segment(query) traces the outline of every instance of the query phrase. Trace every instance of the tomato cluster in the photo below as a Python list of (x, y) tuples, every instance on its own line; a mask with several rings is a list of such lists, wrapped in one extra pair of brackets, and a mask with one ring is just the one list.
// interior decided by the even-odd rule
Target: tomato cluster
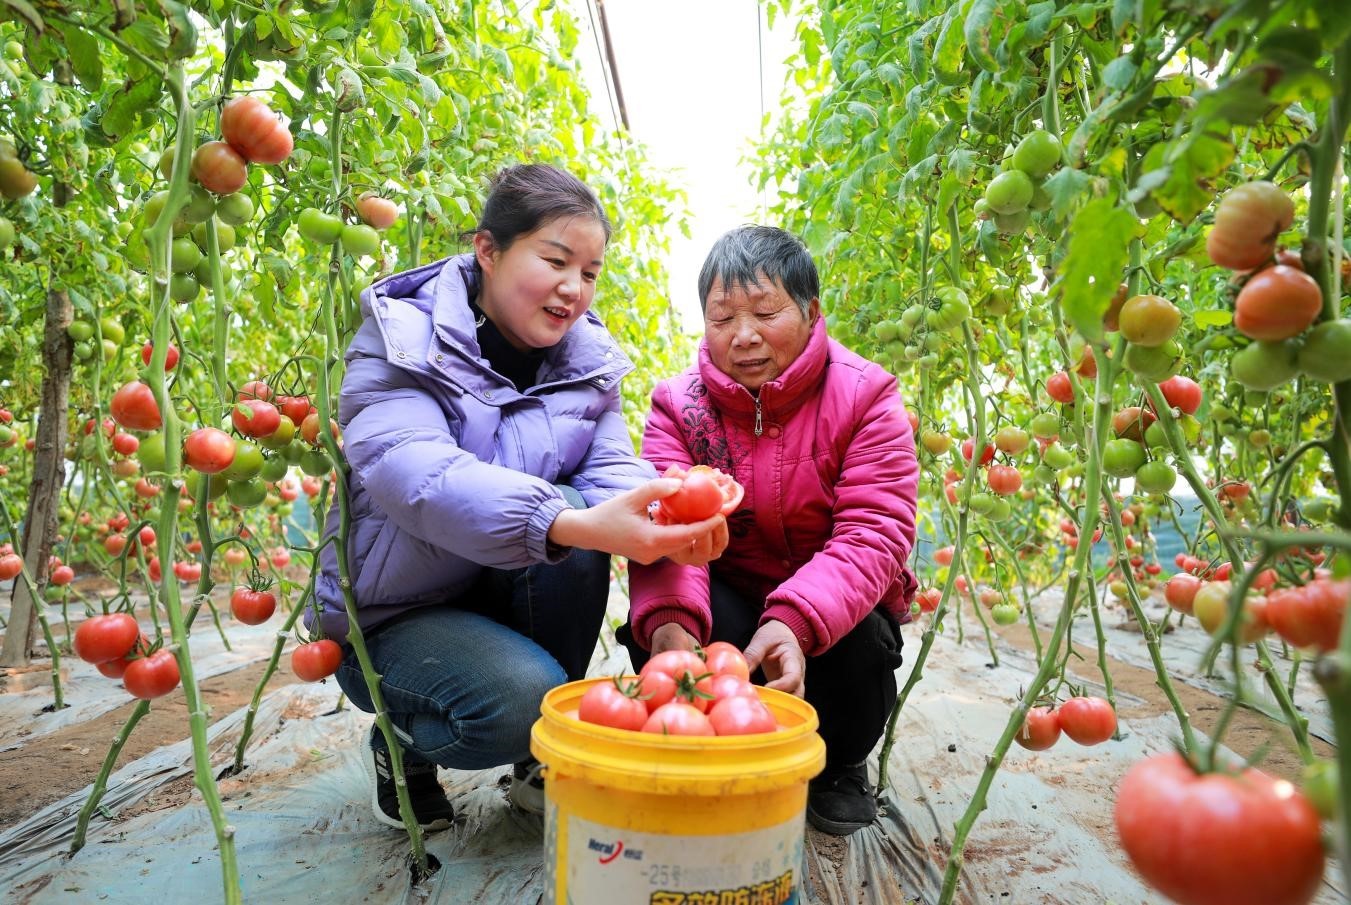
[(1088, 746), (1100, 744), (1110, 739), (1116, 732), (1117, 724), (1115, 711), (1107, 700), (1096, 697), (1075, 696), (1057, 707), (1041, 706), (1031, 708), (1026, 715), (1023, 725), (1013, 739), (1027, 750), (1039, 751), (1048, 749), (1056, 744), (1062, 733), (1078, 744)]
[(740, 651), (729, 643), (715, 642), (697, 651), (669, 650), (656, 655), (646, 663), (637, 676), (621, 677), (591, 686), (582, 697), (577, 715), (582, 721), (618, 729), (666, 735), (721, 736), (769, 733), (779, 726), (749, 680), (749, 665)]
[(81, 659), (96, 666), (100, 673), (109, 678), (121, 678), (128, 693), (139, 699), (150, 700), (166, 695), (179, 685), (180, 675), (178, 663), (173, 653), (164, 648), (152, 648), (148, 639), (142, 634), (135, 618), (127, 612), (90, 616), (77, 627), (73, 637), (73, 650)]

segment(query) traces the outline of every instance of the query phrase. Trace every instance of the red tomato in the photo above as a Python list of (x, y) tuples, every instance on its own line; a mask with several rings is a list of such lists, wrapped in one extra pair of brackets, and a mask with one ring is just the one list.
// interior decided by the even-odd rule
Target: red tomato
[(1323, 878), (1324, 858), (1318, 814), (1302, 793), (1291, 784), (1250, 768), (1235, 776), (1217, 773), (1198, 775), (1179, 754), (1165, 752), (1133, 765), (1118, 787), (1114, 818), (1122, 846), (1135, 868), (1153, 888), (1182, 905), (1305, 905), (1315, 897)]
[(644, 703), (649, 714), (674, 699), (676, 692), (676, 680), (669, 674), (656, 669), (643, 672), (640, 676), (639, 697)]
[[(980, 462), (982, 466), (987, 465), (993, 460), (995, 453), (995, 447), (991, 444), (987, 443), (983, 449)], [(974, 448), (974, 441), (969, 438), (963, 442), (961, 447), (963, 459), (969, 463), (972, 459)]]
[(73, 581), (75, 574), (73, 568), (64, 564), (53, 569), (50, 574), (48, 580), (50, 585), (59, 586), (64, 586), (69, 584)]
[(1107, 700), (1096, 697), (1072, 697), (1057, 709), (1058, 724), (1066, 736), (1080, 745), (1095, 745), (1109, 740), (1116, 731), (1117, 723), (1115, 712)]
[(76, 628), (73, 639), (73, 647), (77, 656), (86, 662), (97, 664), (122, 658), (131, 651), (140, 635), (138, 624), (133, 616), (127, 613), (90, 616)]
[(1169, 405), (1180, 410), (1185, 414), (1194, 415), (1201, 406), (1203, 399), (1203, 394), (1199, 385), (1189, 378), (1181, 375), (1176, 375), (1162, 382), (1158, 385), (1162, 394)]
[(1255, 340), (1278, 341), (1294, 337), (1312, 325), (1322, 311), (1322, 293), (1317, 281), (1301, 271), (1281, 264), (1260, 271), (1250, 278), (1239, 293), (1235, 302), (1234, 325), (1238, 331)]
[(727, 674), (736, 675), (743, 679), (749, 679), (749, 666), (743, 654), (736, 646), (726, 642), (713, 642), (703, 648), (703, 654), (707, 670), (711, 672), (716, 676)]
[(1061, 731), (1056, 711), (1047, 707), (1033, 707), (1027, 714), (1024, 724), (1015, 735), (1014, 740), (1021, 746), (1029, 750), (1038, 751), (1049, 749), (1060, 739)]
[(247, 160), (263, 164), (278, 164), (286, 160), (293, 151), (293, 139), (288, 129), (282, 125), (273, 111), (261, 101), (251, 96), (236, 96), (225, 104), (220, 114), (220, 127), (222, 135), (226, 142)]
[(1021, 473), (1016, 467), (1004, 465), (991, 465), (987, 472), (987, 482), (992, 490), (999, 495), (1007, 496), (1018, 492), (1022, 485)]
[(16, 577), (22, 572), (23, 564), (23, 560), (16, 554), (11, 552), (0, 556), (0, 581), (12, 579)]
[(241, 586), (233, 590), (230, 599), (231, 612), (238, 621), (250, 625), (257, 625), (266, 622), (274, 613), (276, 606), (276, 596), (266, 589), (257, 589)]
[(1324, 578), (1317, 578), (1301, 587), (1287, 588), (1271, 592), (1268, 596), (1265, 617), (1270, 626), (1288, 642), (1297, 647), (1313, 647), (1322, 652), (1328, 652), (1338, 646), (1344, 614), (1351, 596), (1351, 581), (1334, 581)]
[(399, 215), (397, 204), (392, 201), (371, 193), (366, 193), (361, 196), (356, 203), (356, 208), (358, 215), (363, 222), (378, 230), (387, 229), (395, 223)]
[(934, 559), (937, 564), (941, 566), (950, 566), (954, 560), (955, 550), (955, 546), (946, 546), (935, 551), (934, 555)]
[(202, 568), (201, 564), (197, 562), (180, 561), (174, 562), (173, 571), (178, 579), (183, 582), (191, 582), (200, 580)]
[[(165, 372), (173, 370), (179, 360), (180, 354), (176, 346), (171, 343), (167, 348), (164, 368)], [(153, 352), (153, 344), (148, 341), (142, 346), (141, 356), (144, 364), (149, 365)]]
[(223, 555), (227, 565), (236, 566), (240, 565), (247, 560), (248, 556), (246, 551), (236, 546), (231, 546), (225, 550)]
[(133, 660), (128, 664), (122, 677), (124, 686), (133, 697), (145, 700), (149, 700), (166, 695), (179, 685), (180, 677), (179, 665), (173, 654), (163, 648), (144, 657)]
[(1069, 376), (1066, 372), (1062, 371), (1051, 376), (1046, 382), (1045, 387), (1047, 394), (1052, 400), (1064, 404), (1071, 404), (1074, 400), (1074, 392), (1072, 383)]
[(651, 733), (667, 735), (713, 736), (715, 732), (706, 715), (695, 707), (680, 701), (673, 701), (663, 705), (652, 712), (640, 731)]
[(716, 707), (718, 703), (729, 697), (746, 696), (759, 698), (754, 686), (748, 679), (729, 673), (712, 676), (708, 681), (707, 690), (712, 696), (710, 707)]
[(224, 432), (215, 428), (205, 427), (192, 431), (184, 441), (184, 459), (187, 466), (205, 474), (216, 474), (228, 467), (233, 461), (236, 450), (235, 440)]
[(1195, 595), (1201, 584), (1200, 579), (1190, 574), (1181, 573), (1172, 576), (1165, 585), (1164, 591), (1165, 599), (1171, 608), (1187, 615), (1192, 615)]
[(616, 678), (611, 681), (595, 684), (586, 691), (581, 700), (578, 715), (582, 721), (612, 728), (640, 731), (648, 720), (649, 714), (645, 703), (629, 693)]
[(275, 547), (271, 553), (269, 559), (273, 566), (278, 569), (283, 568), (290, 563), (291, 559), (289, 551), (284, 547)]
[(942, 598), (942, 593), (941, 589), (935, 588), (929, 588), (921, 590), (917, 593), (916, 598), (920, 605), (921, 611), (927, 613), (931, 613), (936, 611)]
[[(317, 412), (310, 412), (303, 420), (300, 425), (300, 433), (303, 440), (311, 445), (316, 446), (321, 444), (321, 432), (319, 416)], [(331, 431), (336, 438), (339, 434), (337, 423), (330, 419), (329, 423)]]
[(139, 381), (133, 381), (124, 385), (113, 395), (110, 405), (110, 412), (116, 423), (130, 430), (154, 431), (160, 428), (162, 421), (159, 409), (150, 387)]
[(247, 182), (247, 165), (245, 159), (230, 145), (222, 141), (209, 141), (198, 147), (194, 153), (191, 166), (192, 174), (203, 187), (218, 195), (232, 194), (242, 188)]
[(96, 664), (96, 669), (104, 676), (110, 678), (120, 678), (124, 675), (127, 668), (131, 661), (125, 658), (116, 659)]
[(246, 383), (239, 388), (236, 395), (236, 401), (243, 401), (253, 399), (268, 401), (273, 399), (273, 392), (267, 383), (261, 380), (254, 380)]
[(312, 498), (318, 495), (322, 489), (322, 483), (321, 479), (311, 476), (304, 476), (301, 482), (301, 488), (308, 497)]
[(323, 639), (299, 645), (292, 653), (291, 660), (292, 669), (296, 676), (305, 681), (318, 681), (334, 674), (342, 660), (342, 650), (336, 642), (330, 639)]
[(236, 402), (231, 411), (231, 419), (236, 430), (245, 437), (258, 438), (269, 437), (275, 432), (280, 424), (281, 415), (275, 405), (261, 399), (251, 398)]
[(662, 652), (652, 657), (640, 670), (640, 676), (653, 671), (663, 672), (677, 679), (688, 673), (697, 677), (709, 672), (704, 660), (695, 652), (686, 650), (675, 649)]
[(666, 518), (675, 523), (690, 523), (704, 520), (718, 513), (724, 502), (723, 494), (713, 478), (705, 474), (691, 473), (685, 477), (682, 485), (676, 492), (660, 501), (660, 507)]
[(312, 409), (307, 396), (279, 396), (273, 400), (282, 414), (290, 419), (295, 424), (299, 426)]
[(717, 702), (708, 713), (708, 720), (715, 734), (721, 736), (756, 734), (772, 732), (777, 729), (777, 723), (769, 709), (756, 697), (735, 696)]
[(139, 447), (140, 442), (138, 438), (130, 434), (118, 431), (112, 438), (111, 444), (115, 452), (121, 455), (129, 456), (135, 453)]

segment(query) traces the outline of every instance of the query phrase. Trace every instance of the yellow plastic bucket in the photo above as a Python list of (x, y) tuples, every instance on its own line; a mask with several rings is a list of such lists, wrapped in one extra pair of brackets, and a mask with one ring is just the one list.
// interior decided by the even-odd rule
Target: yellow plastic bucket
[(532, 733), (531, 751), (545, 766), (546, 790), (545, 841), (546, 905), (786, 905), (799, 902), (807, 782), (824, 767), (825, 753), (814, 708), (801, 699), (771, 689), (756, 689), (782, 728), (773, 733), (728, 737), (670, 737), (619, 730), (582, 722), (576, 716), (582, 695), (594, 684), (612, 679), (595, 678), (559, 686), (546, 695)]

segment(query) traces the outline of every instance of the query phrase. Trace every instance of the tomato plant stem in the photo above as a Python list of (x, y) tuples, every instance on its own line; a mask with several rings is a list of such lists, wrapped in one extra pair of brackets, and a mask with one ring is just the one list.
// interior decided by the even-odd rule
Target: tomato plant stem
[(149, 701), (138, 700), (127, 720), (116, 736), (104, 759), (99, 772), (94, 781), (90, 794), (80, 809), (68, 854), (73, 855), (84, 846), (88, 825), (106, 790), (108, 779), (125, 744), (137, 724), (149, 711)]

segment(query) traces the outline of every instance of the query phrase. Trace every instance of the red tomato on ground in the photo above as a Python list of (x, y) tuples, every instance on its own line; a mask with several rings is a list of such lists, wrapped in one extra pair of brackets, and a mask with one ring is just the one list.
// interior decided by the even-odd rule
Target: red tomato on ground
[(292, 669), (296, 676), (305, 681), (318, 681), (334, 674), (342, 659), (341, 647), (332, 639), (322, 639), (302, 644), (293, 651), (291, 657)]
[(1095, 745), (1109, 740), (1116, 731), (1117, 722), (1115, 711), (1107, 700), (1096, 697), (1074, 697), (1062, 704), (1057, 711), (1058, 724), (1065, 735), (1080, 745)]
[(1176, 753), (1154, 755), (1131, 768), (1118, 788), (1114, 817), (1123, 849), (1148, 884), (1182, 905), (1307, 905), (1321, 885), (1325, 861), (1318, 815), (1301, 792), (1289, 783), (1250, 768), (1237, 776), (1215, 773), (1200, 776)]
[(166, 695), (179, 685), (180, 677), (179, 666), (173, 654), (163, 648), (144, 657), (133, 660), (127, 666), (122, 678), (125, 688), (132, 696), (140, 699), (149, 700)]
[(645, 703), (628, 692), (637, 691), (636, 687), (626, 689), (617, 678), (608, 682), (599, 683), (589, 688), (581, 700), (578, 715), (582, 721), (612, 728), (640, 731), (648, 720), (649, 714)]
[(90, 616), (76, 628), (73, 639), (73, 647), (76, 655), (86, 662), (96, 664), (122, 658), (133, 648), (140, 634), (138, 625), (134, 617), (127, 613)]

